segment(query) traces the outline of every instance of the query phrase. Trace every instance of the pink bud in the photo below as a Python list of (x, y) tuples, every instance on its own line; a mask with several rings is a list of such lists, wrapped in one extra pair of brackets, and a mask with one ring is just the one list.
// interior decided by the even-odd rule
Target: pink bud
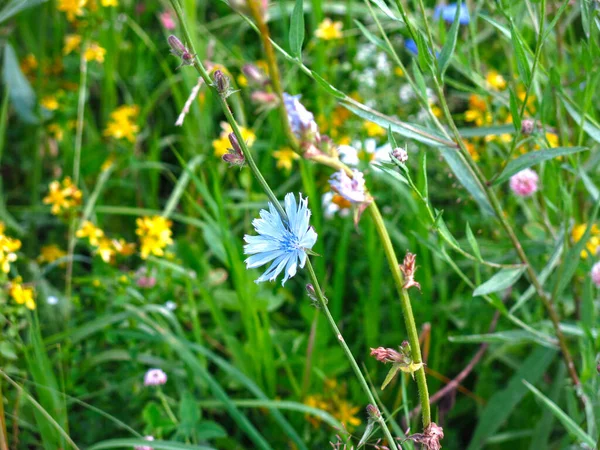
[(174, 19), (170, 11), (164, 11), (159, 14), (159, 19), (163, 27), (167, 30), (173, 30), (176, 28), (176, 24)]
[(596, 286), (596, 287), (600, 288), (600, 262), (596, 262), (592, 268), (591, 273), (591, 277), (593, 282)]
[(535, 193), (538, 189), (538, 184), (539, 178), (536, 172), (531, 169), (527, 168), (516, 174), (510, 178), (510, 187), (514, 194), (521, 197), (526, 197), (530, 196)]
[(399, 362), (403, 360), (403, 356), (399, 352), (395, 350), (390, 348), (379, 347), (377, 348), (371, 348), (371, 352), (370, 355), (374, 357), (380, 362), (385, 363), (395, 363)]

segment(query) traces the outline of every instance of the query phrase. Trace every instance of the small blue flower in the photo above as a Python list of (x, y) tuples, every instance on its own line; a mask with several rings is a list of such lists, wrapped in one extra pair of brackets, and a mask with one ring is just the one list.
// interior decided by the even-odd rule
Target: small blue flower
[[(438, 20), (441, 16), (445, 22), (453, 23), (457, 8), (457, 4), (455, 3), (445, 5), (440, 5), (435, 8), (434, 15), (434, 19)], [(468, 9), (465, 5), (461, 5), (461, 8), (459, 18), (459, 23), (462, 25), (467, 25), (470, 21), (470, 17)]]
[(255, 219), (252, 224), (259, 235), (255, 236), (245, 235), (244, 239), (247, 244), (244, 247), (244, 253), (251, 256), (245, 260), (248, 269), (262, 266), (272, 261), (271, 266), (254, 282), (274, 281), (284, 269), (285, 273), (282, 285), (291, 277), (295, 275), (298, 267), (303, 268), (306, 262), (307, 256), (306, 250), (310, 250), (316, 242), (317, 234), (309, 224), (311, 212), (308, 208), (308, 199), (299, 194), (299, 203), (297, 204), (294, 194), (288, 193), (285, 198), (284, 207), (287, 217), (286, 221), (282, 220), (273, 204), (269, 203), (269, 210), (260, 210), (260, 219)]
[(406, 50), (415, 55), (418, 55), (418, 48), (416, 43), (413, 39), (409, 38), (404, 40), (404, 42)]
[(286, 93), (283, 93), (284, 104), (287, 112), (291, 130), (299, 139), (302, 134), (313, 127), (314, 119), (314, 115), (305, 108), (300, 101), (301, 95), (297, 95), (293, 96)]

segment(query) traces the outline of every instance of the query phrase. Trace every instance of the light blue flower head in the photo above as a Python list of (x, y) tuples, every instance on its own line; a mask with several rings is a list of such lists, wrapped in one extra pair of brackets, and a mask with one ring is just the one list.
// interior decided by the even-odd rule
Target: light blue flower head
[[(434, 19), (438, 20), (441, 16), (445, 22), (452, 23), (456, 14), (457, 7), (456, 3), (445, 5), (441, 5), (436, 7), (434, 13)], [(470, 20), (470, 15), (466, 5), (462, 4), (459, 17), (459, 22), (461, 25), (465, 25), (469, 24)]]
[(305, 108), (300, 101), (301, 95), (297, 95), (293, 96), (287, 93), (283, 93), (284, 104), (286, 109), (291, 130), (299, 139), (306, 130), (311, 129), (314, 119), (314, 115)]
[(303, 268), (306, 262), (307, 256), (306, 250), (311, 250), (317, 239), (317, 234), (309, 224), (311, 212), (308, 208), (308, 199), (299, 194), (299, 203), (297, 204), (294, 194), (288, 193), (285, 198), (284, 207), (287, 217), (287, 221), (282, 220), (274, 205), (269, 202), (269, 210), (260, 210), (260, 219), (255, 219), (252, 224), (259, 235), (255, 236), (245, 235), (244, 253), (250, 256), (246, 259), (247, 269), (256, 268), (272, 262), (269, 268), (254, 282), (274, 281), (281, 272), (285, 270), (282, 286), (291, 277), (295, 275), (298, 267)]

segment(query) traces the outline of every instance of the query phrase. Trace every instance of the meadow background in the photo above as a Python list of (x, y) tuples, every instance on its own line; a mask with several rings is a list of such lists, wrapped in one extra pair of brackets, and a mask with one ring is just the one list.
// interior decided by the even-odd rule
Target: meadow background
[[(440, 448), (421, 422), (418, 383), (426, 376), (433, 421), (443, 429), (442, 447), (450, 449), (597, 449), (600, 408), (599, 266), (600, 144), (598, 89), (600, 77), (600, 4), (592, 0), (467, 0), (458, 7), (425, 0), (257, 1), (3, 0), (0, 4), (1, 95), (0, 100), (0, 449), (275, 449), (358, 448)], [(317, 241), (310, 260), (328, 303), (305, 288), (311, 280), (306, 268), (287, 281), (255, 283), (262, 269), (246, 269), (243, 238), (270, 199), (249, 167), (226, 164), (232, 116), (240, 126), (239, 135), (277, 198), (293, 193), (307, 197)], [(368, 190), (364, 201), (353, 202), (330, 186), (332, 173), (351, 167), (363, 172)], [(282, 91), (296, 96), (313, 116), (320, 135), (293, 133), (281, 99)], [(386, 440), (372, 403), (325, 315), (330, 311), (397, 443)], [(406, 360), (385, 365), (369, 354), (374, 347), (395, 348), (418, 338), (421, 355), (400, 352)], [(414, 278), (421, 288), (397, 285), (403, 278), (389, 251), (402, 263), (407, 251), (416, 255)], [(405, 298), (410, 300), (417, 335), (407, 331)], [(182, 42), (173, 56), (167, 38), (172, 34)], [(382, 390), (390, 366), (396, 374)]]

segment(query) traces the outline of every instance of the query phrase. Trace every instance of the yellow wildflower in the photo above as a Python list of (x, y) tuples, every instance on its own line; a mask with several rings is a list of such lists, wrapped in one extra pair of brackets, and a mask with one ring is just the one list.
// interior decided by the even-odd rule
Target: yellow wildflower
[(104, 231), (97, 227), (90, 221), (86, 220), (82, 224), (81, 228), (76, 231), (76, 237), (81, 239), (88, 238), (90, 245), (95, 246), (99, 246), (99, 239), (104, 238)]
[(61, 183), (56, 180), (51, 182), (49, 186), (49, 194), (42, 200), (46, 204), (51, 204), (52, 206), (51, 210), (52, 214), (57, 215), (64, 211), (81, 204), (82, 194), (80, 190), (73, 184), (70, 177), (66, 177)]
[(440, 108), (434, 104), (430, 104), (430, 107), (432, 112), (435, 117), (440, 118), (441, 118), (443, 113), (442, 112), (441, 108)]
[(88, 61), (95, 61), (99, 63), (103, 63), (106, 52), (107, 51), (96, 43), (91, 43), (85, 50), (84, 54), (84, 58)]
[(17, 239), (10, 238), (4, 234), (5, 227), (3, 222), (0, 222), (0, 267), (3, 273), (8, 273), (10, 270), (10, 264), (16, 261), (17, 257), (16, 253), (21, 247), (21, 241)]
[[(593, 255), (596, 255), (599, 249), (600, 245), (600, 228), (594, 223), (591, 228), (589, 237), (587, 242), (585, 246), (587, 249), (582, 250), (580, 254), (581, 258), (586, 259), (588, 256), (588, 252)], [(581, 240), (587, 228), (587, 223), (577, 225), (572, 228), (572, 237), (574, 244)]]
[(63, 140), (64, 136), (64, 132), (62, 128), (58, 124), (54, 123), (47, 125), (47, 130), (50, 135), (59, 142)]
[(329, 40), (338, 39), (342, 37), (342, 22), (338, 21), (334, 22), (329, 18), (325, 18), (319, 25), (315, 32), (315, 36), (320, 39), (325, 40)]
[(100, 280), (96, 278), (97, 279), (93, 279), (92, 284), (95, 287), (99, 287), (101, 286), (101, 282)]
[[(322, 396), (318, 395), (310, 395), (305, 398), (303, 403), (307, 406), (320, 409), (326, 411), (328, 410), (328, 403), (323, 400)], [(321, 421), (317, 416), (313, 415), (308, 415), (308, 413), (305, 417), (315, 428), (318, 427)]]
[(101, 171), (105, 171), (109, 169), (114, 165), (115, 159), (116, 159), (114, 154), (110, 154), (105, 160), (101, 166)]
[(134, 122), (139, 112), (139, 106), (135, 105), (123, 105), (112, 112), (110, 116), (111, 118), (103, 134), (106, 136), (113, 137), (117, 139), (121, 139), (125, 138), (131, 142), (135, 142), (135, 134), (139, 131), (139, 127)]
[(404, 75), (404, 71), (399, 67), (395, 67), (394, 70), (394, 74), (399, 77), (403, 77)]
[(288, 147), (285, 147), (280, 150), (273, 152), (273, 156), (277, 159), (276, 167), (286, 171), (290, 171), (292, 167), (293, 160), (296, 160), (300, 158), (299, 155)]
[[(222, 130), (219, 138), (212, 142), (213, 147), (215, 156), (220, 157), (229, 152), (227, 151), (231, 146), (228, 136), (232, 131), (231, 127), (227, 122), (222, 122), (221, 125)], [(243, 140), (245, 141), (248, 147), (252, 146), (256, 140), (256, 136), (253, 131), (246, 128), (240, 125), (240, 129), (242, 136)]]
[(489, 87), (498, 90), (504, 90), (507, 85), (506, 81), (496, 70), (492, 70), (487, 73), (486, 77), (486, 81)]
[(237, 83), (239, 87), (247, 87), (248, 85), (248, 81), (245, 75), (243, 74), (239, 74), (237, 78)]
[(160, 216), (144, 217), (136, 219), (137, 228), (136, 233), (140, 237), (141, 255), (142, 259), (146, 259), (151, 254), (158, 256), (163, 256), (165, 247), (173, 242), (171, 237), (172, 233), (171, 228), (172, 222), (164, 217)]
[(358, 406), (353, 406), (348, 402), (344, 400), (339, 400), (336, 405), (335, 409), (331, 411), (332, 415), (340, 421), (346, 428), (351, 429), (361, 424), (361, 420), (355, 415), (361, 410)]
[(81, 44), (82, 38), (80, 35), (74, 34), (69, 34), (64, 37), (63, 55), (67, 55), (76, 50), (79, 50)]
[(59, 104), (57, 99), (55, 95), (48, 95), (44, 97), (43, 97), (40, 102), (41, 106), (50, 111), (54, 111), (58, 109), (59, 108)]
[(101, 0), (101, 3), (103, 7), (117, 7), (118, 5), (118, 0)]
[(59, 0), (58, 3), (57, 9), (65, 13), (68, 21), (73, 22), (77, 16), (82, 16), (84, 13), (83, 8), (86, 6), (87, 0)]
[(381, 137), (386, 135), (386, 130), (382, 127), (379, 125), (372, 122), (366, 121), (363, 123), (363, 127), (366, 131), (368, 136), (371, 137)]
[(487, 107), (486, 103), (484, 99), (474, 94), (469, 97), (469, 108), (465, 112), (465, 120), (468, 122), (474, 122), (478, 126), (491, 123), (492, 119), (491, 113), (487, 112)]
[(554, 148), (559, 147), (559, 136), (553, 133), (545, 132), (545, 137), (548, 143), (549, 148)]
[(116, 253), (113, 243), (109, 238), (103, 237), (98, 241), (97, 249), (96, 247), (95, 253), (98, 254), (105, 263), (109, 263), (114, 262), (115, 257)]
[(24, 304), (28, 309), (33, 310), (36, 306), (34, 298), (34, 289), (30, 287), (24, 287), (21, 283), (19, 278), (10, 283), (9, 293), (15, 302), (20, 305)]
[(55, 244), (45, 246), (40, 249), (40, 254), (36, 260), (40, 263), (51, 263), (67, 255), (67, 253)]

